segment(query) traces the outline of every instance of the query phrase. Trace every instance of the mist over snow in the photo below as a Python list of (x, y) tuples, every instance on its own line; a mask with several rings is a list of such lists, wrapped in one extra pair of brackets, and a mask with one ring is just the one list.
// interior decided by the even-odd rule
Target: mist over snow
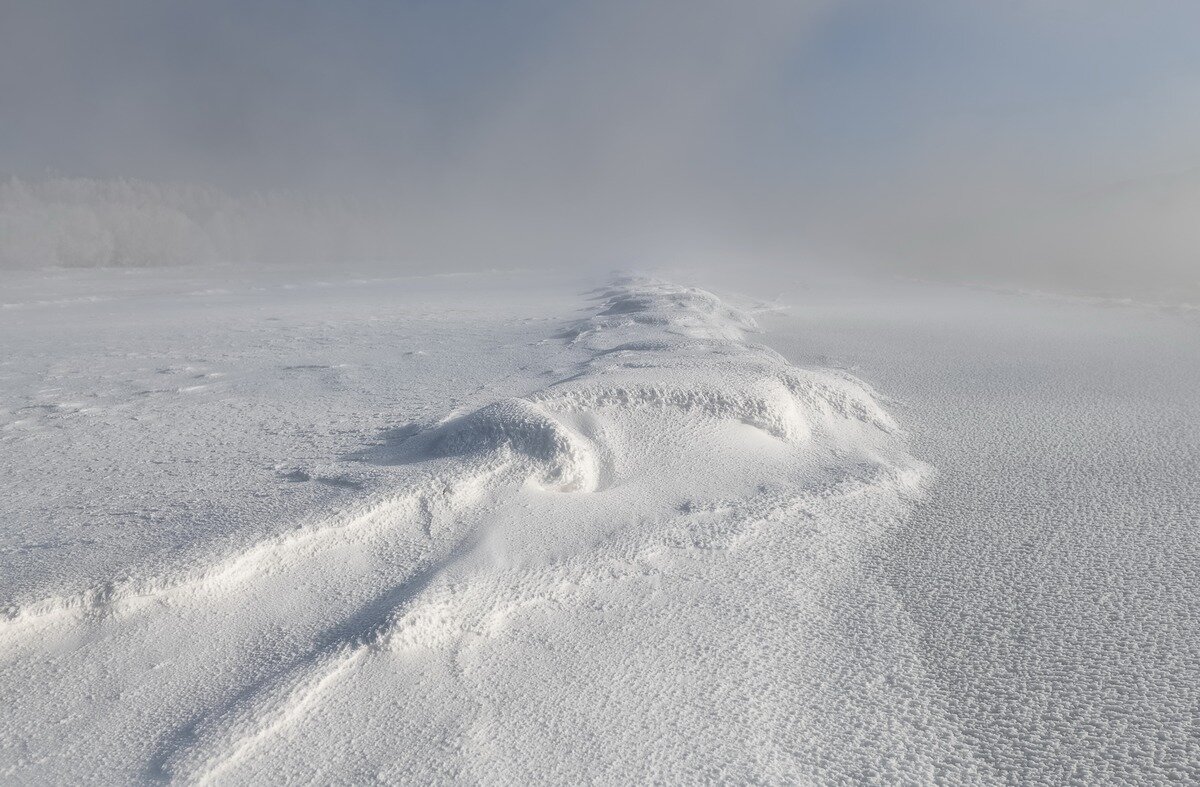
[[(74, 178), (54, 178), (29, 182), (16, 178), (0, 183), (0, 232), (5, 240), (0, 249), (0, 268), (144, 267), (217, 264), (322, 265), (334, 270), (344, 265), (361, 265), (384, 260), (403, 263), (403, 252), (414, 248), (412, 233), (405, 232), (395, 213), (373, 201), (348, 197), (314, 196), (288, 192), (256, 193), (235, 197), (209, 186), (155, 183), (128, 179), (102, 180)], [(413, 260), (405, 266), (411, 271), (421, 269), (421, 260)]]
[(5, 267), (291, 261), (339, 266), (367, 259), (405, 266), (603, 268), (632, 259), (708, 258), (717, 267), (757, 259), (798, 268), (814, 260), (853, 270), (1112, 294), (1183, 293), (1196, 288), (1196, 267), (1194, 141), (1200, 131), (1200, 68), (1189, 33), (1200, 21), (1195, 4), (1158, 0), (1141, 10), (1117, 3), (964, 4), (947, 0), (759, 2), (450, 3), (88, 3), (59, 1), (7, 3), (0, 32), (0, 108), (4, 113), (0, 257)]
[(543, 784), (1200, 785), (1200, 208), (1200, 5), (1193, 0), (747, 0), (0, 0), (0, 784)]

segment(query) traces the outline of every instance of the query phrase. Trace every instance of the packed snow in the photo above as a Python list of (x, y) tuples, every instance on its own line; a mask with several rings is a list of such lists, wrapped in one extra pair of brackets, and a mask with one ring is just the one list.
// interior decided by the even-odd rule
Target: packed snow
[(1195, 323), (1180, 315), (908, 284), (884, 291), (786, 281), (694, 282), (690, 276), (548, 277), (525, 273), (332, 279), (183, 269), (13, 274), (0, 314), (7, 355), (0, 361), (0, 467), (8, 480), (0, 513), (0, 778), (20, 782), (690, 781), (956, 783), (1143, 781), (1199, 778), (1196, 519), (1199, 514)]

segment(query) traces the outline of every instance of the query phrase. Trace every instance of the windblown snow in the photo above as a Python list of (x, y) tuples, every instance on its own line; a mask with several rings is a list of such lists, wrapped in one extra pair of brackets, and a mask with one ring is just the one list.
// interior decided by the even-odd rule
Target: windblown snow
[(931, 698), (913, 634), (895, 594), (867, 564), (871, 550), (920, 496), (930, 472), (907, 452), (905, 434), (866, 384), (842, 372), (797, 368), (754, 341), (756, 321), (707, 290), (627, 277), (587, 295), (582, 318), (536, 326), (551, 363), (534, 384), (487, 400), (487, 393), (375, 440), (366, 432), (354, 451), (279, 471), (289, 481), (330, 478), (329, 514), (228, 552), (214, 549), (160, 575), (121, 576), (80, 592), (16, 600), (0, 620), (0, 775), (12, 781), (478, 781), (494, 783), (612, 781), (970, 781), (986, 775)]

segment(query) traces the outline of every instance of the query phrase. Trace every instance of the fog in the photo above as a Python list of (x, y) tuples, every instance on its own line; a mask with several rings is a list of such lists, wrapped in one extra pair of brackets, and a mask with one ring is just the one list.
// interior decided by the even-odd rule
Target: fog
[(942, 0), (791, 2), (412, 2), (16, 2), (0, 7), (0, 267), (221, 263), (386, 264), (401, 270), (685, 264), (837, 267), (899, 275), (1137, 295), (1185, 292), (1198, 286), (1200, 183), (1200, 52), (1194, 45), (1200, 7), (1184, 2), (965, 3)]

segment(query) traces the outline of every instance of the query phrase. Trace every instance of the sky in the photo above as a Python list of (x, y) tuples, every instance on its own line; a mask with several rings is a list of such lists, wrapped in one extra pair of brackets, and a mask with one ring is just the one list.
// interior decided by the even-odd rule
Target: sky
[(1066, 277), (1129, 282), (1146, 276), (1192, 282), (1196, 244), (1189, 207), (1200, 207), (1200, 3), (1168, 0), (819, 0), (588, 2), (448, 0), (314, 2), (257, 0), (0, 0), (0, 174), (34, 179), (52, 175), (199, 183), (235, 193), (284, 189), (365, 197), (387, 205), (430, 253), (540, 257), (709, 254), (785, 260), (816, 256), (906, 273), (951, 272), (964, 276), (1046, 269)]

